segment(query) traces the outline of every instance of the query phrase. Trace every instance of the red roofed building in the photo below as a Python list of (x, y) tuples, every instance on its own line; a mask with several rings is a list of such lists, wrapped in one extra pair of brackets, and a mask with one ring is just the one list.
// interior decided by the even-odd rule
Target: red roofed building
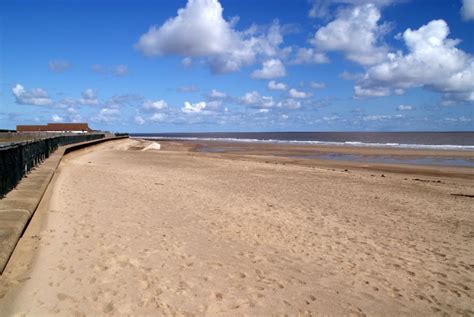
[(49, 123), (46, 125), (17, 125), (16, 131), (19, 132), (62, 132), (83, 133), (91, 132), (94, 131), (89, 128), (88, 123)]

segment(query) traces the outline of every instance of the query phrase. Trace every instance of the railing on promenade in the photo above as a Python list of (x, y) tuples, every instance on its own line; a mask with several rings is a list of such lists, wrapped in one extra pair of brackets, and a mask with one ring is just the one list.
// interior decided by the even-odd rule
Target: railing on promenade
[(10, 142), (0, 146), (0, 198), (16, 186), (23, 176), (29, 172), (34, 167), (50, 156), (59, 146), (80, 142), (88, 141), (103, 138), (104, 134), (95, 134), (83, 134), (56, 136), (38, 140), (18, 142)]

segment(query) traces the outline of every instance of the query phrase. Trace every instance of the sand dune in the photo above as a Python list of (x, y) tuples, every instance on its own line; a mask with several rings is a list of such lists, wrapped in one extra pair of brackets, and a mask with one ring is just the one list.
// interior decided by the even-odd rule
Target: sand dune
[[(472, 198), (450, 195), (454, 193), (472, 193), (472, 179), (418, 177), (396, 173), (376, 174), (372, 171), (334, 170), (318, 166), (284, 165), (270, 159), (266, 163), (246, 157), (229, 159), (222, 156), (187, 152), (176, 143), (162, 143), (161, 151), (139, 151), (150, 144), (136, 140), (124, 140), (102, 145), (70, 156), (61, 164), (49, 202), (43, 205), (24, 239), (34, 243), (22, 243), (2, 278), (0, 306), (6, 314), (47, 315), (251, 315), (287, 314), (292, 315), (431, 315), (436, 314), (473, 315), (474, 226)], [(36, 259), (23, 267), (14, 263), (25, 263), (24, 252), (34, 253)]]

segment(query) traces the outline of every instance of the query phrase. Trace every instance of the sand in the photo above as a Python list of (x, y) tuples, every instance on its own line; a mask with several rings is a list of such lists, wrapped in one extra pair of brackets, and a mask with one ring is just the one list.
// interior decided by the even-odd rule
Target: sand
[(382, 174), (374, 169), (328, 167), (316, 162), (303, 164), (269, 156), (207, 154), (187, 151), (194, 146), (162, 141), (160, 151), (140, 151), (151, 143), (134, 140), (122, 140), (99, 145), (67, 156), (1, 279), (0, 288), (0, 310), (3, 315), (51, 315), (70, 316), (129, 315), (356, 315), (474, 315), (474, 295), (474, 206), (472, 198), (451, 194), (474, 194), (472, 176), (461, 173), (432, 176), (421, 168), (419, 176), (413, 169), (407, 175), (400, 166)]

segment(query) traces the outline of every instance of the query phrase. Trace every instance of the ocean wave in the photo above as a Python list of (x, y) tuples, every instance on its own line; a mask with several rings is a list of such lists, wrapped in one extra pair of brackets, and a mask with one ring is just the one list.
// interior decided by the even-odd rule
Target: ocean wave
[(414, 149), (450, 150), (474, 151), (474, 145), (451, 145), (447, 144), (443, 145), (415, 144), (387, 143), (367, 143), (356, 141), (335, 142), (329, 141), (303, 140), (289, 140), (267, 139), (255, 139), (233, 138), (194, 137), (177, 137), (155, 136), (131, 136), (131, 138), (149, 139), (158, 140), (172, 140), (195, 141), (214, 141), (238, 143), (254, 143), (277, 144), (313, 145), (318, 145), (356, 147), (374, 147), (391, 148)]

